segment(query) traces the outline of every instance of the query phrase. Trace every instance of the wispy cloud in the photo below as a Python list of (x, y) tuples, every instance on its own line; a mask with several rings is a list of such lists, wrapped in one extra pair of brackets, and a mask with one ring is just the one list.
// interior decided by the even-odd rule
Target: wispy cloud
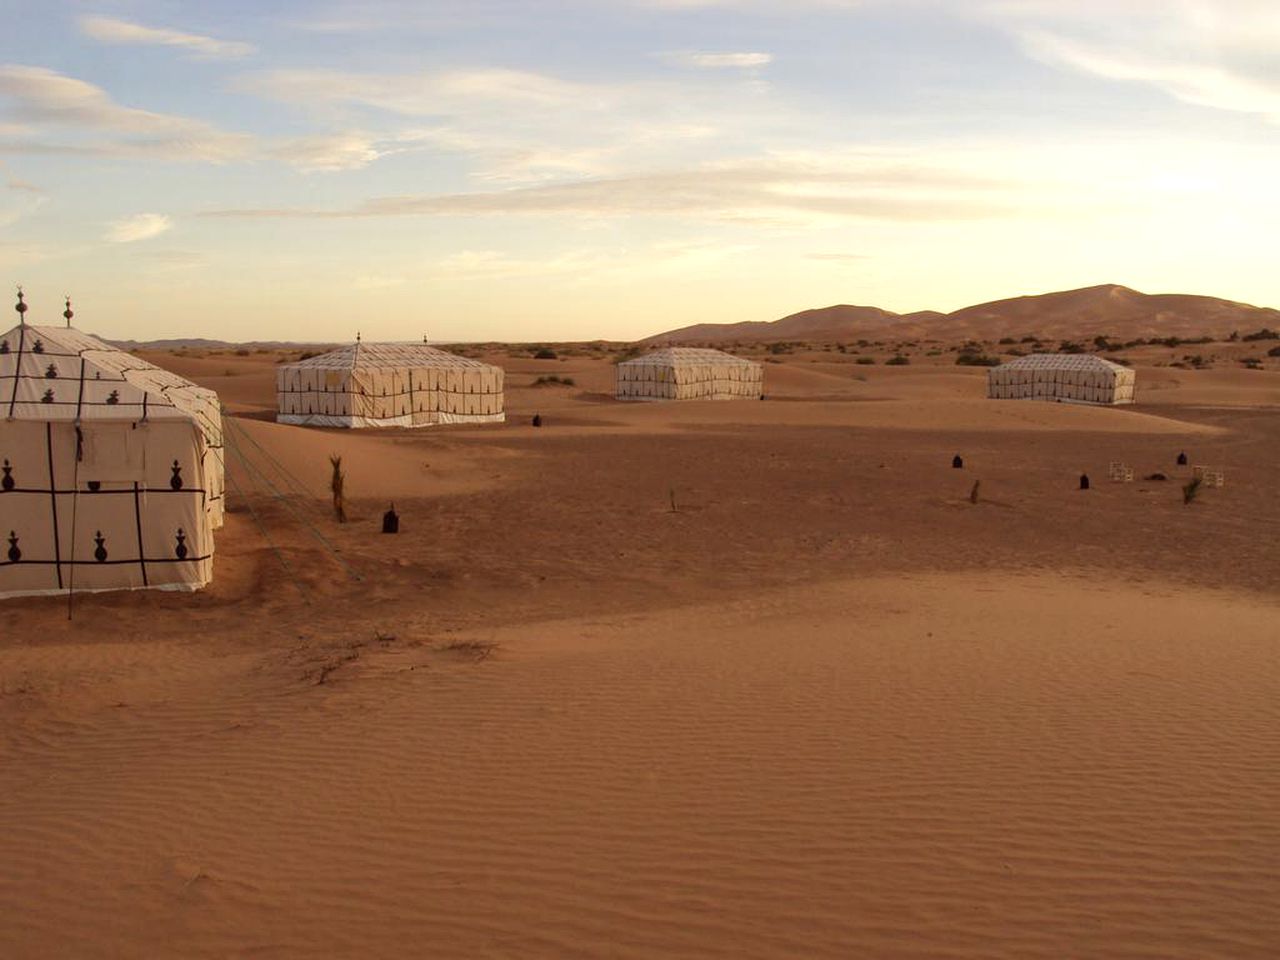
[(708, 69), (746, 69), (766, 66), (773, 62), (774, 58), (772, 54), (764, 52), (715, 52), (679, 51), (663, 55), (665, 60), (685, 66)]
[(270, 150), (270, 155), (305, 172), (332, 172), (364, 168), (391, 151), (375, 138), (359, 133), (324, 134), (288, 139)]
[[(104, 90), (89, 83), (40, 66), (0, 65), (0, 100), (7, 100), (12, 118), (39, 136), (10, 141), (0, 148), (17, 153), (87, 153), (135, 155), (220, 162), (245, 156), (253, 141), (245, 135), (226, 132), (199, 120), (124, 106), (114, 102)], [(107, 135), (105, 139), (67, 143), (49, 142), (48, 133), (55, 130), (81, 134)]]
[(1007, 193), (1011, 185), (964, 174), (913, 166), (818, 167), (799, 160), (723, 165), (700, 169), (591, 179), (488, 192), (377, 197), (349, 209), (245, 209), (208, 212), (206, 216), (249, 218), (327, 218), (429, 216), (562, 216), (587, 218), (657, 216), (800, 225), (836, 223), (852, 219), (918, 220), (958, 220), (984, 218), (1010, 212), (1016, 203)]
[(1103, 4), (1095, 0), (1041, 0), (1029, 4), (1003, 1), (984, 4), (981, 14), (1010, 32), (1030, 56), (1048, 64), (1107, 79), (1146, 85), (1188, 104), (1257, 115), (1280, 124), (1280, 72), (1274, 69), (1274, 51), (1280, 47), (1280, 10), (1269, 0), (1186, 0), (1172, 5), (1126, 0)]
[(150, 27), (127, 21), (101, 16), (84, 16), (78, 20), (81, 32), (103, 43), (116, 44), (165, 46), (181, 48), (201, 59), (219, 59), (242, 58), (255, 52), (255, 47), (245, 42), (223, 40), (197, 34), (193, 34), (171, 29)]
[(104, 239), (116, 243), (130, 243), (150, 239), (167, 232), (172, 226), (171, 218), (163, 214), (149, 213), (142, 213), (119, 219), (110, 224)]

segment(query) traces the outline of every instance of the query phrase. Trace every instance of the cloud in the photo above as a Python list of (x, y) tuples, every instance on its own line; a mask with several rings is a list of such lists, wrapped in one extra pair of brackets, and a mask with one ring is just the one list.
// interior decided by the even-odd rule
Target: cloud
[(1280, 47), (1280, 12), (1270, 0), (1186, 0), (1172, 5), (1126, 0), (1105, 4), (1093, 0), (1042, 0), (1030, 3), (988, 2), (979, 14), (1009, 32), (1028, 55), (1047, 64), (1106, 79), (1146, 85), (1185, 103), (1260, 116), (1273, 123), (1280, 123), (1280, 73), (1274, 66), (1274, 51)]
[(101, 16), (80, 17), (79, 25), (82, 32), (96, 40), (111, 44), (152, 45), (178, 47), (189, 51), (198, 59), (224, 59), (245, 57), (255, 52), (255, 48), (250, 44), (237, 41), (229, 41), (162, 28), (153, 28), (130, 22)]
[(752, 68), (765, 66), (773, 62), (774, 58), (772, 54), (763, 52), (722, 52), (718, 53), (691, 51), (684, 51), (665, 55), (665, 59), (681, 65), (706, 69), (745, 68)]
[(533, 72), (507, 69), (474, 69), (415, 74), (365, 74), (319, 69), (303, 70), (278, 70), (243, 75), (234, 82), (234, 89), (280, 101), (308, 105), (339, 103), (361, 105), (392, 113), (413, 116), (430, 116), (464, 111), (488, 104), (551, 108), (572, 104), (581, 105), (596, 100), (596, 89)]
[(109, 227), (104, 239), (116, 243), (130, 243), (150, 239), (168, 231), (172, 225), (170, 217), (161, 214), (149, 213), (142, 213), (116, 220)]
[(366, 167), (390, 151), (379, 146), (377, 139), (358, 133), (337, 133), (296, 138), (285, 141), (270, 151), (271, 155), (305, 172), (330, 172), (359, 169)]
[(93, 133), (106, 134), (109, 139), (85, 143), (51, 143), (43, 139), (22, 139), (0, 146), (10, 153), (94, 153), (222, 162), (246, 155), (252, 144), (251, 137), (222, 131), (202, 121), (118, 105), (102, 88), (43, 67), (10, 64), (0, 66), (0, 99), (8, 99), (13, 117), (24, 126), (44, 134), (51, 129), (69, 130), (77, 134)]
[(859, 170), (846, 157), (826, 168), (794, 156), (751, 164), (721, 165), (682, 171), (593, 178), (499, 191), (378, 197), (346, 210), (252, 209), (212, 211), (204, 215), (234, 218), (332, 218), (426, 216), (544, 216), (590, 218), (653, 216), (799, 225), (831, 224), (856, 219), (915, 220), (921, 221), (977, 219), (1011, 213), (1016, 207), (1009, 183), (960, 173), (913, 166), (864, 162)]

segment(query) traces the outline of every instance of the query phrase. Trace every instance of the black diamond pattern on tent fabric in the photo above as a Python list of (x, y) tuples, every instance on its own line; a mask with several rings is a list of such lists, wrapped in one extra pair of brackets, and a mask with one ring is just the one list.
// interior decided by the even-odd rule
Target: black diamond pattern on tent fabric
[(101, 487), (100, 481), (89, 480), (91, 481), (87, 481), (87, 487), (90, 492), (98, 492)]
[(0, 355), (10, 354), (11, 350), (8, 342), (8, 340), (0, 341)]
[(188, 548), (185, 542), (186, 538), (185, 534), (182, 528), (178, 528), (176, 538), (175, 554), (179, 560), (185, 560), (188, 554)]
[(45, 379), (56, 379), (58, 376), (58, 371), (55, 363), (50, 363), (46, 369), (45, 374)]
[(52, 404), (54, 401), (55, 396), (52, 388), (47, 388), (41, 399), (41, 403)]
[(177, 491), (183, 489), (183, 480), (181, 476), (181, 467), (175, 458), (172, 465), (172, 475), (170, 481), (170, 486), (172, 490)]
[(37, 339), (34, 344), (32, 349), (33, 353), (40, 354), (44, 354), (44, 345), (42, 339)]
[(11, 531), (8, 540), (9, 544), (8, 555), (9, 562), (17, 563), (21, 560), (22, 554), (18, 546), (19, 540), (15, 531)]
[(96, 548), (94, 552), (95, 560), (100, 563), (105, 562), (108, 558), (108, 552), (105, 547), (105, 541), (101, 531), (96, 531), (95, 536)]
[(113, 389), (106, 399), (106, 403), (109, 405), (115, 405), (119, 403), (119, 392)]
[(15, 481), (12, 476), (12, 466), (7, 458), (3, 461), (3, 465), (0, 469), (3, 473), (3, 477), (0, 480), (0, 488), (7, 492), (13, 490), (16, 485)]

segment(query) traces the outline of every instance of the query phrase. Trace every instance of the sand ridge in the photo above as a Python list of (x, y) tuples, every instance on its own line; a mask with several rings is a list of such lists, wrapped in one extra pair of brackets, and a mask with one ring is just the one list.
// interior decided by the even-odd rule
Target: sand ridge
[[(608, 399), (609, 362), (587, 357), (513, 363), (506, 424), (415, 432), (307, 430), (269, 423), (271, 355), (237, 358), (232, 500), (209, 589), (193, 595), (119, 594), (78, 598), (71, 623), (62, 598), (7, 601), (0, 647), (0, 822), (19, 826), (0, 833), (0, 955), (51, 956), (905, 957), (1268, 957), (1275, 954), (1280, 783), (1275, 774), (1280, 503), (1273, 481), (1280, 450), (1271, 373), (1155, 371), (1158, 399), (1131, 411), (980, 401), (981, 371), (847, 368), (826, 358), (787, 358), (770, 402), (628, 405)], [(1228, 468), (1228, 485), (1185, 507), (1177, 452)], [(331, 452), (347, 464), (350, 523), (337, 525), (325, 500)], [(1111, 459), (1135, 466), (1137, 483), (1106, 483)], [(399, 537), (377, 533), (391, 499), (403, 517)], [(532, 385), (545, 369), (575, 377), (571, 388)], [(1094, 474), (1094, 490), (1076, 490), (1080, 470)]]

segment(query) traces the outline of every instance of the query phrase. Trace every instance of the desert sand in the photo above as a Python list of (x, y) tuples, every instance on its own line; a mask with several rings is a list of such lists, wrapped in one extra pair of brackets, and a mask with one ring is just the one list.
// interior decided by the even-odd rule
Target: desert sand
[[(985, 372), (936, 362), (887, 369), (826, 351), (796, 353), (766, 367), (766, 402), (615, 403), (609, 360), (584, 349), (556, 361), (491, 355), (508, 370), (507, 425), (353, 433), (273, 424), (274, 354), (149, 357), (220, 391), (229, 410), (231, 497), (210, 588), (196, 595), (112, 594), (76, 598), (6, 601), (0, 613), (0, 955), (7, 957), (1274, 957), (1280, 950), (1280, 487), (1280, 373), (1225, 364), (1203, 371), (1139, 363), (1139, 405), (1124, 410), (984, 399)], [(1183, 505), (1178, 451), (1226, 470), (1227, 484)], [(329, 453), (345, 458), (350, 523), (336, 524), (326, 501)], [(380, 515), (394, 499), (403, 532), (381, 536)], [(1108, 483), (1109, 461), (1132, 464), (1137, 482)], [(531, 385), (548, 372), (572, 377), (572, 387)]]

